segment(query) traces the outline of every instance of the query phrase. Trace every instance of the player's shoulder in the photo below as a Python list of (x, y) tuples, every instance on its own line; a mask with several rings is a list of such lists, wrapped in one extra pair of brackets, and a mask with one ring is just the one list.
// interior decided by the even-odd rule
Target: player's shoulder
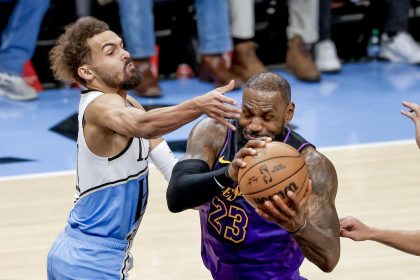
[(306, 146), (301, 152), (301, 153), (307, 163), (308, 162), (314, 163), (317, 162), (330, 162), (330, 161), (324, 154), (317, 150), (314, 146), (310, 145)]
[(225, 134), (227, 129), (226, 127), (215, 120), (211, 118), (205, 118), (197, 122), (192, 131), (193, 134), (200, 135), (212, 135), (216, 136), (220, 135)]
[(105, 109), (107, 107), (115, 108), (118, 107), (125, 107), (126, 105), (124, 98), (117, 94), (109, 93), (104, 93), (95, 98), (91, 103), (89, 107), (94, 108), (101, 110)]
[(213, 151), (219, 150), (220, 146), (222, 146), (224, 142), (227, 128), (223, 125), (214, 120), (209, 118), (206, 118), (201, 120), (195, 125), (190, 134), (188, 140), (191, 145), (197, 148), (204, 149), (209, 149)]

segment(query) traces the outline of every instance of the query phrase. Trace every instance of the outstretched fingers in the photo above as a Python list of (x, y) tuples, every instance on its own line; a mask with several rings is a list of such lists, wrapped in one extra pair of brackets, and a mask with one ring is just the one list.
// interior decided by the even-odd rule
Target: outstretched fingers
[(223, 94), (230, 91), (234, 89), (235, 84), (234, 80), (231, 80), (227, 85), (220, 87), (216, 88), (215, 90), (222, 94)]
[(413, 120), (414, 122), (419, 121), (420, 115), (420, 106), (417, 104), (412, 102), (404, 101), (402, 103), (404, 107), (408, 108), (408, 111), (407, 111), (403, 109), (400, 110), (401, 114)]
[(223, 115), (219, 114), (211, 113), (207, 113), (207, 116), (215, 120), (221, 124), (233, 130), (234, 132), (236, 129), (236, 128), (233, 124), (228, 121), (227, 120)]

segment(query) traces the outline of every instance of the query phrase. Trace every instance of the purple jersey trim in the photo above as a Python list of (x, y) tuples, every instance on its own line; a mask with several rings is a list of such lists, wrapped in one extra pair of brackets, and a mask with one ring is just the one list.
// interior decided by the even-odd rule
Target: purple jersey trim
[[(232, 130), (229, 128), (228, 127), (226, 134), (225, 142), (224, 143), (223, 147), (216, 158), (216, 159), (220, 158), (224, 153), (231, 140)], [(215, 163), (212, 170), (215, 170), (221, 167), (221, 165), (217, 159)]]
[(291, 132), (289, 128), (286, 126), (285, 128), (287, 132), (283, 141), (285, 143), (287, 143), (289, 137)]

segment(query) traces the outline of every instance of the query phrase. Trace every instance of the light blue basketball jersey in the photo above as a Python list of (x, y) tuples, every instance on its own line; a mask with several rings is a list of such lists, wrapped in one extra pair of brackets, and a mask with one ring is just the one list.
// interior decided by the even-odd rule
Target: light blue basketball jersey
[(82, 95), (79, 108), (79, 130), (77, 144), (77, 177), (75, 201), (74, 207), (69, 214), (67, 227), (58, 237), (49, 253), (48, 260), (48, 273), (49, 279), (126, 279), (128, 270), (132, 267), (132, 258), (129, 250), (146, 208), (148, 195), (148, 169), (149, 141), (144, 139), (132, 138), (125, 149), (119, 154), (111, 158), (99, 157), (90, 151), (85, 141), (83, 130), (83, 118), (86, 107), (96, 98), (104, 93), (96, 91), (84, 91)]

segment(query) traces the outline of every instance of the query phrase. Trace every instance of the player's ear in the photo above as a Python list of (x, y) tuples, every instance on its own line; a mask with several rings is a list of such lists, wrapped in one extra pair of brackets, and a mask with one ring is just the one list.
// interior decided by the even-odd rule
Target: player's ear
[(78, 68), (78, 75), (82, 78), (87, 81), (91, 81), (94, 77), (94, 73), (93, 72), (88, 65), (84, 64)]
[(287, 105), (285, 113), (285, 119), (286, 123), (289, 123), (292, 119), (294, 114), (295, 106), (294, 102), (289, 102)]

